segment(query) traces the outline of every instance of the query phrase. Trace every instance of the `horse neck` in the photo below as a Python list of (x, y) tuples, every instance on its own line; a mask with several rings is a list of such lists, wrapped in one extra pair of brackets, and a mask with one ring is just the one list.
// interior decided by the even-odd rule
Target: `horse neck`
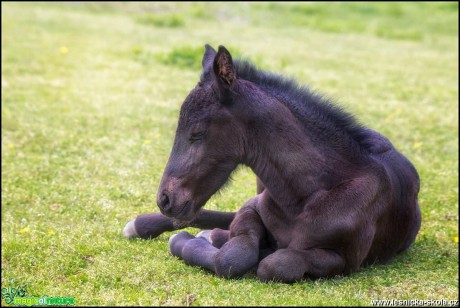
[(250, 167), (262, 182), (276, 203), (281, 205), (298, 204), (309, 197), (312, 193), (321, 189), (328, 189), (344, 179), (353, 167), (339, 153), (326, 147), (316, 144), (314, 137), (308, 135), (299, 120), (284, 106), (271, 112), (265, 112), (263, 118), (257, 121), (251, 121), (251, 125), (248, 129), (248, 145), (246, 158), (244, 163)]

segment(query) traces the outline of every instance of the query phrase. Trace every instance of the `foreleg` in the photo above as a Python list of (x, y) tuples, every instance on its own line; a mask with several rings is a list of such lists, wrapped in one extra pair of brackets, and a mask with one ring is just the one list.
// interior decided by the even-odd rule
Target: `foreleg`
[(265, 229), (261, 220), (255, 208), (256, 197), (239, 210), (235, 218), (230, 227), (230, 236), (228, 241), (219, 249), (215, 247), (205, 239), (201, 237), (196, 238), (185, 232), (181, 232), (170, 240), (170, 248), (172, 254), (181, 258), (188, 264), (204, 267), (223, 277), (236, 277), (241, 276), (257, 265), (259, 258), (259, 247), (260, 241), (265, 235)]
[(188, 227), (194, 227), (202, 229), (208, 229), (217, 228), (228, 229), (235, 216), (236, 213), (232, 212), (222, 212), (207, 210), (202, 210), (198, 213), (197, 217), (190, 222), (186, 223), (175, 220), (160, 213), (144, 214), (139, 216), (135, 219), (127, 223), (123, 231), (124, 236), (128, 238), (138, 238), (149, 239), (157, 237), (167, 231), (172, 231), (182, 229)]

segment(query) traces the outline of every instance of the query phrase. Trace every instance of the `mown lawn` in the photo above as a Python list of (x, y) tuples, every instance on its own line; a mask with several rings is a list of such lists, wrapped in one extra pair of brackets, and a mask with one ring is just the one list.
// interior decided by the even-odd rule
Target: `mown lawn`
[[(458, 299), (458, 3), (144, 3), (2, 3), (2, 204), (1, 208), (2, 254), (1, 288), (24, 288), (29, 296), (74, 297), (78, 305), (245, 305), (249, 306), (320, 305), (369, 305), (375, 299)], [(202, 269), (189, 267), (169, 254), (167, 233), (154, 240), (128, 240), (122, 237), (123, 225), (140, 214), (156, 211), (156, 191), (172, 145), (180, 104), (199, 78), (204, 43), (225, 45), (233, 54), (249, 57), (262, 68), (292, 76), (335, 99), (366, 125), (383, 133), (414, 163), (421, 177), (420, 205), (423, 215), (421, 231), (412, 247), (389, 264), (367, 267), (347, 277), (289, 284), (259, 282), (252, 273), (241, 279), (227, 280), (219, 278)], [(227, 188), (208, 202), (207, 209), (234, 210), (255, 193), (255, 177), (248, 168), (240, 168)]]

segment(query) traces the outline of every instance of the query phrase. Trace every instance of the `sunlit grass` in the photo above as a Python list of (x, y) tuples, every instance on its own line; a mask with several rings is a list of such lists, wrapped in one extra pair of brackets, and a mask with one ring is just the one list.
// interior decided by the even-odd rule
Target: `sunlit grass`
[[(2, 287), (22, 285), (33, 295), (75, 297), (79, 305), (368, 305), (372, 299), (453, 299), (458, 297), (458, 4), (454, 3), (205, 3), (94, 3), (2, 3)], [(157, 188), (172, 145), (180, 104), (199, 79), (202, 52), (205, 43), (226, 45), (234, 54), (251, 58), (262, 68), (289, 75), (334, 98), (366, 125), (383, 133), (416, 165), (421, 177), (420, 205), (423, 215), (422, 228), (414, 246), (387, 265), (375, 265), (346, 277), (328, 280), (307, 281), (290, 285), (259, 282), (252, 273), (239, 280), (223, 280), (202, 269), (190, 267), (170, 256), (167, 244), (169, 233), (151, 241), (123, 239), (121, 232), (126, 222), (140, 214), (156, 211), (155, 198)], [(246, 168), (240, 168), (233, 177), (234, 181), (205, 205), (209, 209), (233, 211), (255, 194), (255, 176)]]

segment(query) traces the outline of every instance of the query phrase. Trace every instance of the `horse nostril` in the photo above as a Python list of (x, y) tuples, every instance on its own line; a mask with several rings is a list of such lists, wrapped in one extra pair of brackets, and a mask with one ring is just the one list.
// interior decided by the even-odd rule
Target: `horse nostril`
[(165, 193), (163, 193), (160, 199), (160, 200), (159, 204), (158, 204), (160, 208), (165, 210), (166, 209), (170, 206), (169, 205), (170, 201), (168, 195)]

